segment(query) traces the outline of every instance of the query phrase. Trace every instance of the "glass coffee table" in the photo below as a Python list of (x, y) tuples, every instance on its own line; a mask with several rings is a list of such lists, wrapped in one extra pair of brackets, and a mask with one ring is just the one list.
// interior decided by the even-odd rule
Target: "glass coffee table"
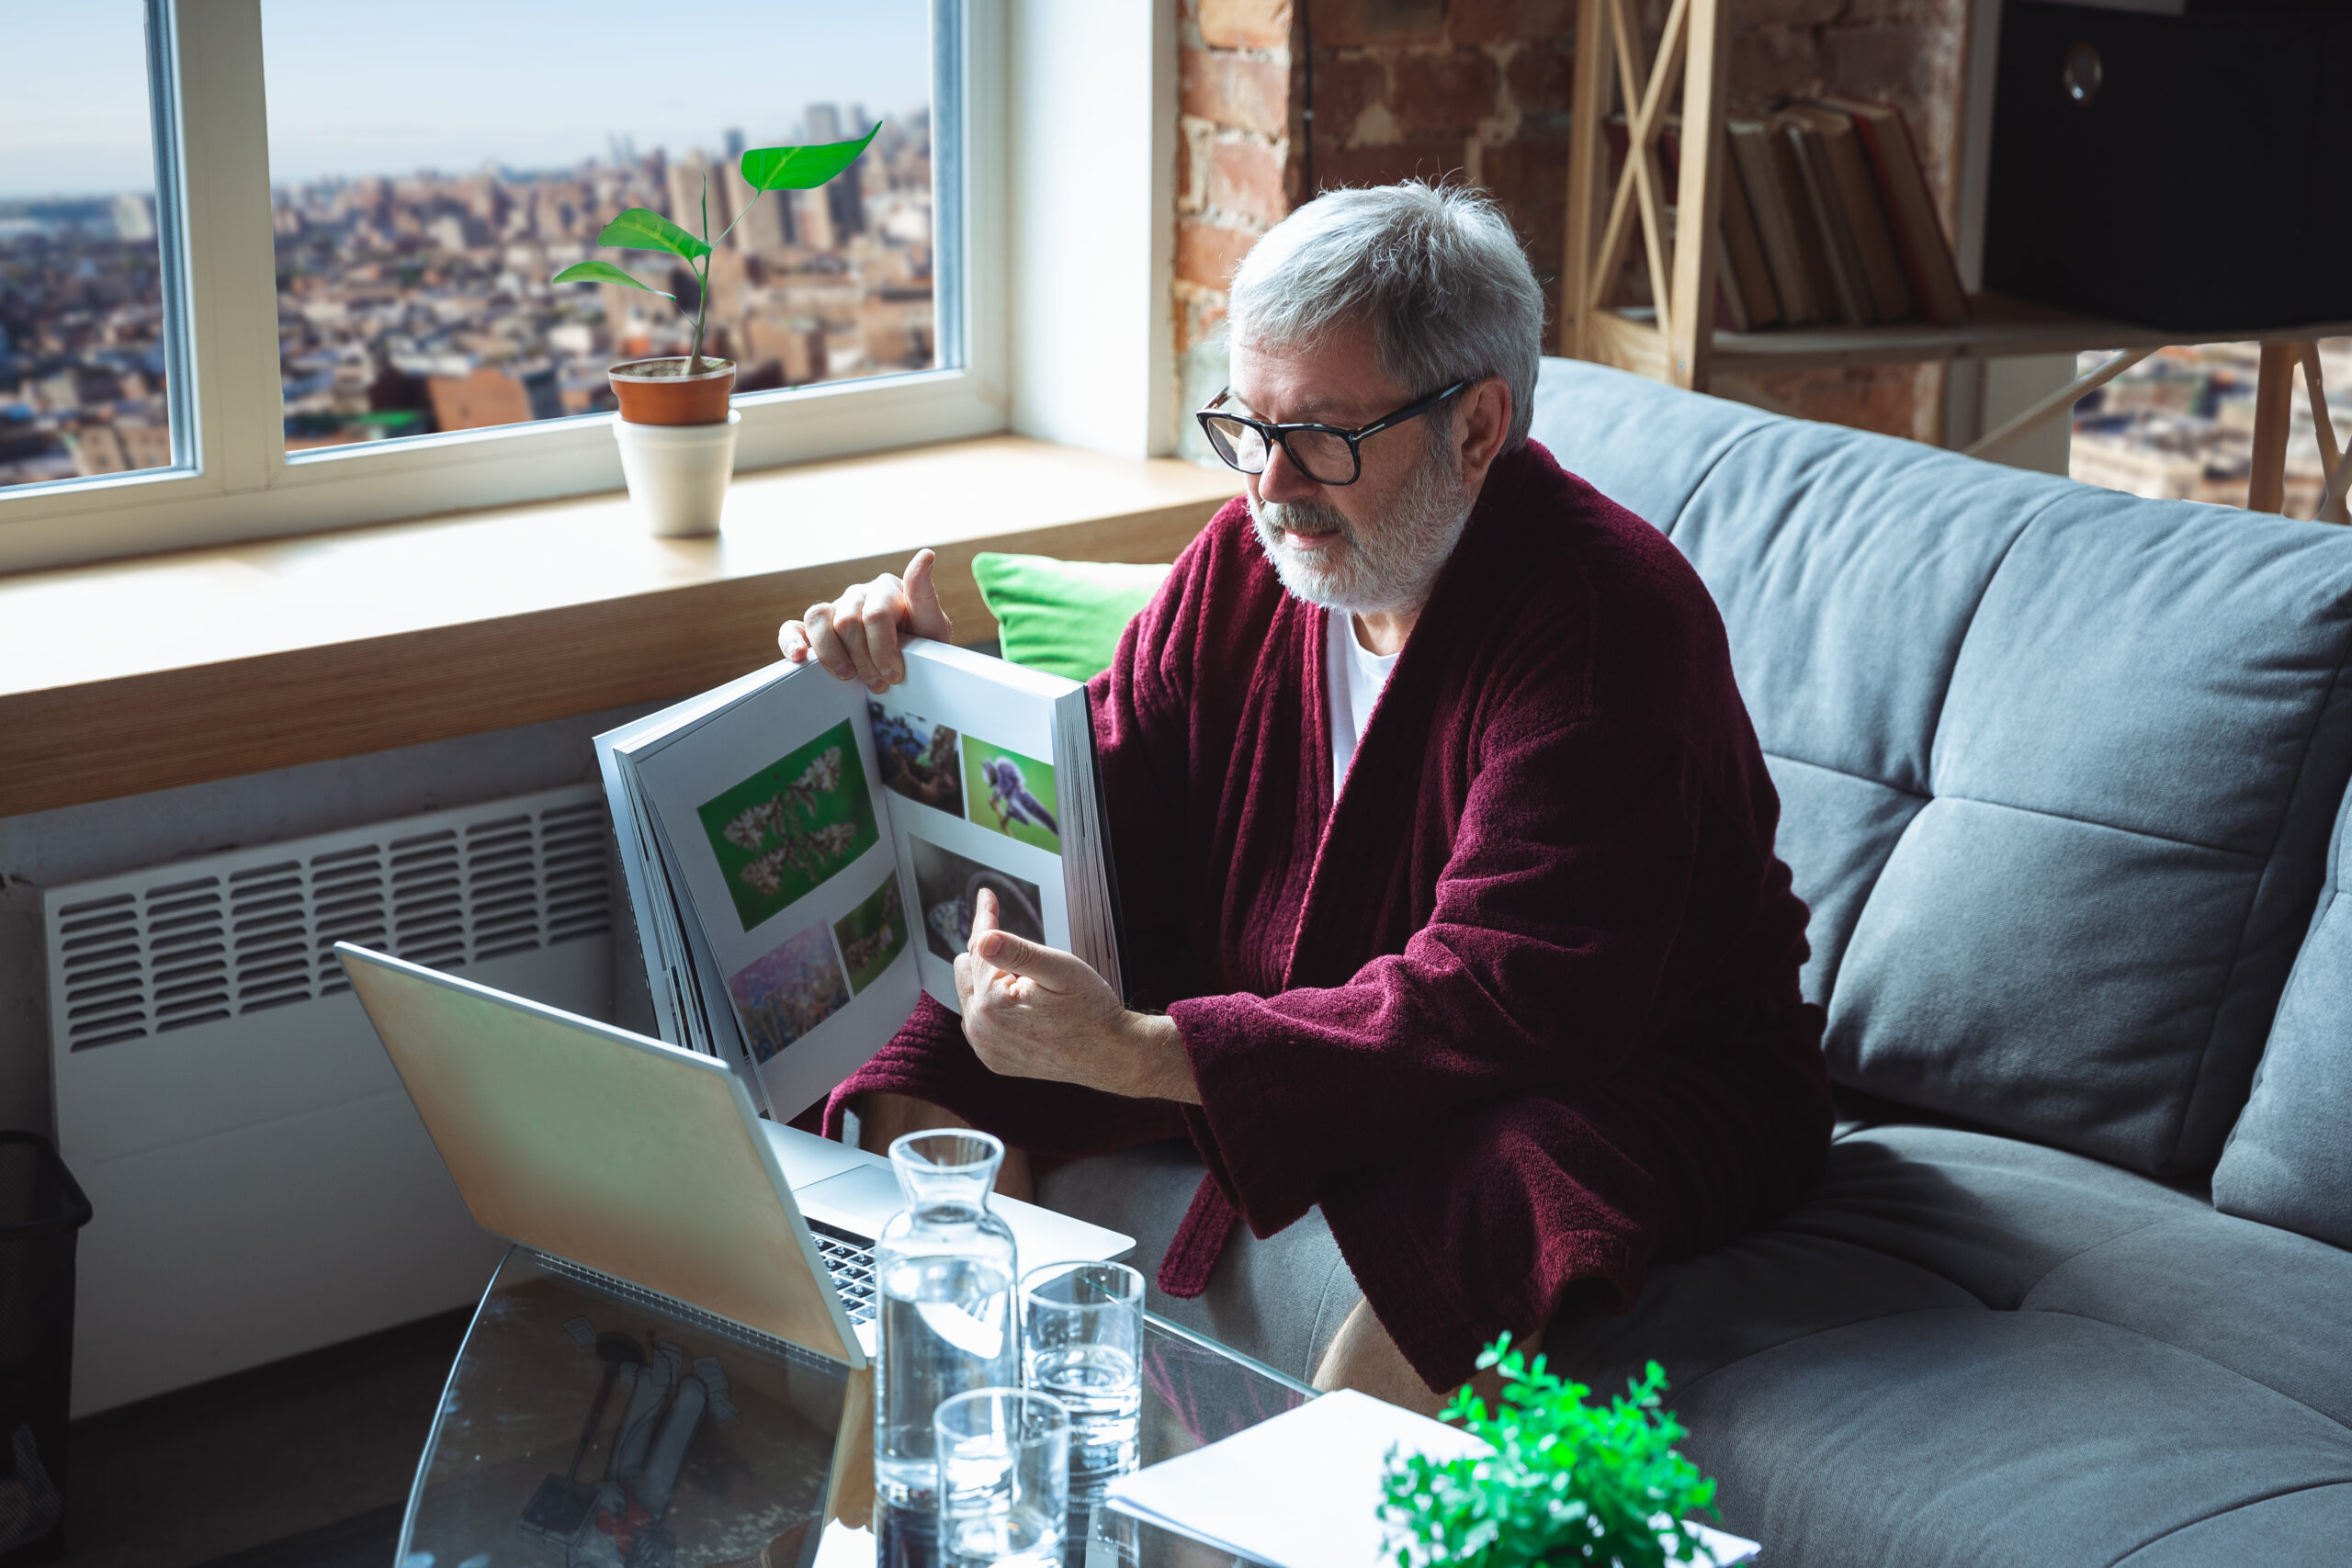
[[(659, 1298), (623, 1293), (518, 1247), (505, 1258), (483, 1297), (449, 1378), (407, 1504), (397, 1568), (722, 1568), (926, 1567), (932, 1556), (921, 1521), (872, 1517), (857, 1507), (855, 1523), (823, 1517), (847, 1376), (839, 1366), (710, 1317), (682, 1315)], [(1140, 1440), (1142, 1463), (1154, 1463), (1253, 1426), (1314, 1397), (1308, 1385), (1147, 1314)], [(1141, 1568), (1234, 1560), (1096, 1507), (1069, 1546), (1067, 1568)]]

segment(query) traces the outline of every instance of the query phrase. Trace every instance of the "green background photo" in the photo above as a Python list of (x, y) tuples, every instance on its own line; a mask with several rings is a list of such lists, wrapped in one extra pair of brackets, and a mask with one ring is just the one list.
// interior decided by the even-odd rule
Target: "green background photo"
[(985, 770), (986, 762), (1000, 757), (1011, 760), (1019, 769), (1026, 790), (1058, 824), (1061, 810), (1052, 765), (982, 740), (967, 732), (962, 739), (965, 771), (967, 817), (972, 823), (1054, 853), (1061, 853), (1059, 832), (1015, 818), (1009, 805), (1001, 826), (997, 808), (990, 804), (990, 788)]
[[(851, 723), (844, 720), (696, 809), (745, 931), (752, 930), (845, 868), (879, 840), (876, 819)], [(842, 823), (851, 829), (843, 853), (809, 855), (819, 868), (813, 876), (801, 865), (782, 863), (776, 869), (776, 891), (770, 893), (742, 877), (742, 870), (778, 849), (786, 840), (771, 829), (750, 849), (728, 839), (724, 829), (742, 813), (781, 795), (827, 750), (838, 747), (842, 754), (841, 776), (836, 787), (816, 793), (813, 814), (792, 805), (785, 814), (798, 831), (811, 835)]]
[[(882, 886), (834, 923), (834, 932), (846, 965), (853, 992), (859, 994), (884, 973), (908, 944), (909, 929), (900, 896), (896, 868), (889, 870)], [(854, 956), (860, 942), (873, 938), (887, 928), (888, 936), (876, 942), (874, 950), (863, 965)]]

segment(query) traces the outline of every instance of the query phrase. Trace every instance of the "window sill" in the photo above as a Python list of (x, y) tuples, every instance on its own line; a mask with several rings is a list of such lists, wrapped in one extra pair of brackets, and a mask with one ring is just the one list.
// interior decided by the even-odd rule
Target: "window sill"
[(1008, 435), (738, 475), (720, 536), (685, 541), (651, 538), (622, 494), (603, 495), (0, 579), (0, 817), (57, 807), (688, 694), (771, 660), (776, 623), (854, 580), (898, 568), (922, 545), (940, 549), (942, 599), (963, 640), (992, 633), (968, 569), (974, 553), (992, 549), (1132, 562), (1170, 560), (1236, 489), (1227, 474), (1173, 459), (1124, 460)]

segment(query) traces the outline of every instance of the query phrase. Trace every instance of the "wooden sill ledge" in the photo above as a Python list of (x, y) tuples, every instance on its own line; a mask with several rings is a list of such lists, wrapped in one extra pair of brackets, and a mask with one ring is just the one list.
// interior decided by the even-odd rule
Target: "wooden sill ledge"
[(721, 536), (707, 540), (653, 539), (619, 493), (0, 578), (0, 817), (51, 808), (689, 694), (772, 660), (775, 625), (851, 581), (900, 567), (918, 547), (940, 549), (942, 598), (962, 641), (993, 635), (968, 567), (985, 548), (1128, 562), (1170, 560), (1237, 488), (1227, 474), (1174, 459), (1124, 460), (1002, 435), (737, 476)]

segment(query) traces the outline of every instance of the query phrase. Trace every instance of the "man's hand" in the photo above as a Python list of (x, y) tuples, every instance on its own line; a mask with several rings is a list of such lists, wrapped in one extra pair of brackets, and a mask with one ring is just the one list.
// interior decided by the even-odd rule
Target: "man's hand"
[(1129, 1098), (1166, 1099), (1198, 1104), (1198, 1094), (1176, 1025), (1165, 1017), (1130, 1012), (1099, 974), (1073, 954), (1023, 940), (998, 928), (996, 896), (984, 887), (978, 896), (971, 942), (955, 964), (965, 1035), (985, 1066), (1000, 1075), (1065, 1081)]
[(811, 605), (802, 618), (783, 623), (776, 638), (784, 658), (797, 663), (814, 659), (840, 680), (858, 680), (877, 695), (906, 677), (899, 646), (904, 636), (949, 640), (952, 626), (941, 606), (932, 575), (935, 554), (926, 547), (912, 558), (904, 578), (886, 573), (868, 583), (852, 585), (834, 602)]

